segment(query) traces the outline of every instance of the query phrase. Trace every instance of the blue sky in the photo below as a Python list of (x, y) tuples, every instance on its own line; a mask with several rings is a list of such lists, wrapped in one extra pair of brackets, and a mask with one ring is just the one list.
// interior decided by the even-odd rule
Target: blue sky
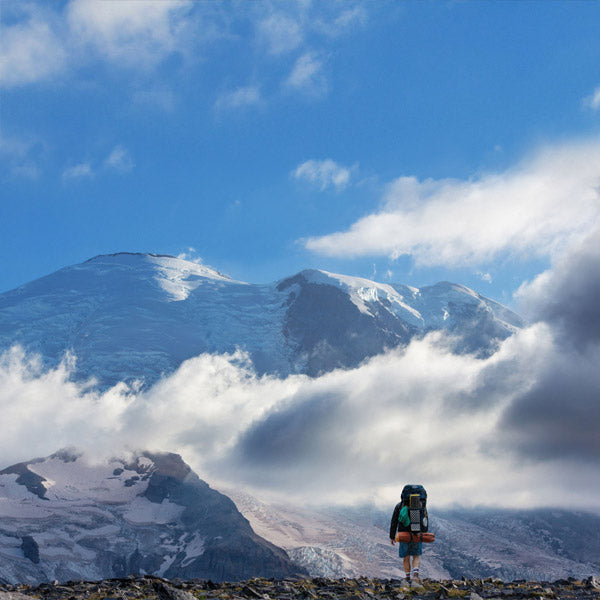
[(103, 252), (143, 251), (196, 257), (236, 278), (254, 282), (273, 281), (310, 267), (421, 286), (443, 279), (460, 282), (512, 306), (518, 286), (545, 270), (594, 229), (600, 212), (596, 189), (600, 174), (600, 3), (591, 2), (142, 2), (22, 2), (1, 0), (0, 63), (0, 292)]

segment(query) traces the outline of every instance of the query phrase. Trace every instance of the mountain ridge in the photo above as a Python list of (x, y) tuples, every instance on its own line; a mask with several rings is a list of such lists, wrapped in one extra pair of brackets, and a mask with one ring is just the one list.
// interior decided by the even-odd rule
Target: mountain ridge
[(411, 339), (439, 330), (450, 333), (453, 351), (487, 356), (507, 337), (523, 326), (523, 321), (509, 309), (459, 284), (441, 283), (419, 289), (401, 284), (387, 284), (310, 268), (271, 284), (252, 284), (234, 280), (210, 267), (171, 256), (142, 253), (119, 253), (96, 256), (80, 264), (69, 266), (0, 295), (0, 352), (16, 345), (41, 356), (46, 366), (55, 367), (68, 351), (76, 355), (78, 379), (96, 378), (100, 387), (138, 380), (149, 386), (176, 369), (186, 359), (204, 353), (232, 353), (239, 349), (247, 351), (257, 372), (282, 377), (298, 372), (315, 377), (337, 368), (354, 368), (366, 359), (396, 347), (407, 345)]
[[(255, 576), (280, 577), (305, 574), (303, 568), (295, 566), (284, 551), (256, 534), (230, 498), (212, 488), (197, 476), (179, 455), (166, 452), (138, 452), (124, 458), (89, 461), (82, 452), (63, 450), (46, 457), (23, 462), (0, 470), (0, 579), (14, 583), (77, 579), (98, 579), (148, 573), (173, 577), (201, 577), (222, 580)], [(32, 477), (21, 477), (28, 472)]]

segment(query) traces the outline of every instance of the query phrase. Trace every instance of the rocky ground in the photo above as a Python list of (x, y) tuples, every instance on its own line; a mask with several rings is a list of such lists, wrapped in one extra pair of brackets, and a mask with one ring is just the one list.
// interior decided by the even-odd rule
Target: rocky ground
[(424, 579), (417, 585), (408, 586), (400, 580), (390, 579), (386, 580), (362, 578), (354, 579), (254, 579), (243, 582), (215, 583), (209, 580), (168, 580), (151, 576), (137, 577), (131, 576), (124, 579), (112, 579), (94, 582), (74, 581), (60, 584), (56, 582), (32, 587), (25, 585), (0, 585), (0, 600), (30, 600), (34, 598), (42, 600), (405, 600), (463, 598), (468, 600), (497, 599), (519, 600), (524, 599), (600, 599), (600, 579), (595, 575), (583, 580), (572, 578), (549, 582), (519, 581), (505, 582), (498, 579), (452, 580), (441, 581)]

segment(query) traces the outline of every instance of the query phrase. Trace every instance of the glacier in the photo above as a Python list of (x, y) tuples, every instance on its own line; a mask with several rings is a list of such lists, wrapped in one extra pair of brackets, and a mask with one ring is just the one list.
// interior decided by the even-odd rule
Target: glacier
[(497, 344), (523, 326), (521, 318), (510, 310), (462, 285), (444, 282), (419, 289), (401, 284), (388, 284), (317, 270), (307, 270), (270, 284), (254, 284), (236, 281), (209, 267), (171, 256), (125, 252), (98, 256), (0, 294), (0, 352), (16, 345), (42, 358), (46, 367), (55, 367), (68, 353), (76, 357), (76, 377), (83, 380), (93, 379), (103, 389), (122, 381), (149, 386), (173, 371), (186, 359), (205, 353), (234, 353), (238, 348), (248, 353), (257, 372), (283, 377), (295, 372), (316, 376), (337, 368), (354, 368), (368, 358), (405, 344), (415, 337), (437, 330), (448, 331), (454, 351), (486, 356), (496, 350)]

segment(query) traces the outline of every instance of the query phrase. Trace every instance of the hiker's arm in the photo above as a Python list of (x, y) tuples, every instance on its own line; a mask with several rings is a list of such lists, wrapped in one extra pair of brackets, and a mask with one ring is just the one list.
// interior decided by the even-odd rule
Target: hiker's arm
[(390, 525), (390, 539), (393, 546), (395, 538), (397, 529), (398, 521), (400, 510), (400, 502), (395, 507), (393, 513)]

